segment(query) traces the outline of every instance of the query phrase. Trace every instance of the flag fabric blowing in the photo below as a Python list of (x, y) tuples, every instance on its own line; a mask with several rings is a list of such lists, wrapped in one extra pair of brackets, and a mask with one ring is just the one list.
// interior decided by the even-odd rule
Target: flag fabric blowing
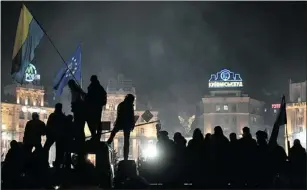
[(11, 74), (14, 80), (22, 85), (24, 78), (25, 72), (27, 68), (35, 56), (35, 50), (44, 35), (44, 32), (32, 15), (25, 5), (23, 5), (20, 14), (16, 34), (13, 52)]
[(81, 81), (81, 47), (79, 46), (73, 55), (67, 62), (63, 64), (62, 68), (59, 70), (54, 80), (53, 85), (53, 89), (54, 89), (56, 93), (55, 94), (56, 96), (60, 96), (62, 93), (64, 88), (68, 83), (68, 81), (72, 79), (74, 80)]

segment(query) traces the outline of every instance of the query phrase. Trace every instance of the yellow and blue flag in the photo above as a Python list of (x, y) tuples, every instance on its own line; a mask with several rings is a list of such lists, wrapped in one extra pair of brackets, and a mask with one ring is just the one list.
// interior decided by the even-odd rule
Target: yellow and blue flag
[(39, 44), (41, 40), (44, 35), (44, 33), (42, 29), (29, 11), (25, 5), (23, 5), (20, 14), (17, 29), (14, 46), (12, 60), (12, 64), (11, 75), (18, 83), (22, 84), (24, 79), (25, 72), (31, 62), (34, 58), (35, 54), (34, 52), (36, 48)]
[(56, 93), (55, 94), (56, 96), (60, 96), (62, 93), (64, 88), (68, 83), (68, 81), (72, 79), (74, 80), (81, 81), (81, 46), (79, 46), (71, 58), (65, 63), (64, 63), (62, 67), (58, 72), (53, 82), (53, 89), (54, 89)]

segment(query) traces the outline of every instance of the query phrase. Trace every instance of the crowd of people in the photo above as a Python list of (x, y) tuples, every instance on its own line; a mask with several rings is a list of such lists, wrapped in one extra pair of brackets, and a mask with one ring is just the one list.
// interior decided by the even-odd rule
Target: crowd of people
[[(294, 143), (289, 152), (288, 156), (283, 148), (276, 143), (268, 143), (268, 134), (264, 131), (258, 131), (256, 134), (256, 140), (252, 138), (249, 127), (244, 127), (242, 137), (238, 139), (236, 133), (231, 133), (228, 138), (224, 135), (221, 126), (215, 126), (213, 134), (207, 134), (203, 135), (200, 129), (194, 129), (193, 137), (189, 142), (179, 133), (175, 133), (172, 141), (168, 136), (168, 131), (159, 131), (157, 146), (158, 156), (152, 160), (148, 160), (140, 165), (140, 172), (149, 177), (153, 178), (152, 173), (156, 175), (152, 181), (163, 184), (169, 187), (181, 187), (185, 184), (192, 184), (193, 187), (200, 188), (225, 188), (229, 187), (236, 188), (280, 188), (284, 187), (293, 188), (306, 188), (306, 150), (303, 148), (298, 139), (294, 140)], [(151, 173), (150, 169), (156, 171)]]
[[(86, 94), (74, 80), (69, 80), (68, 85), (71, 90), (72, 98), (71, 106), (73, 115), (65, 115), (62, 110), (62, 104), (56, 104), (54, 112), (50, 115), (46, 124), (39, 119), (39, 114), (33, 112), (32, 119), (26, 123), (23, 142), (13, 140), (2, 167), (2, 184), (4, 188), (37, 188), (53, 186), (59, 184), (67, 183), (67, 179), (73, 179), (70, 183), (76, 183), (85, 179), (94, 184), (100, 184), (107, 180), (109, 171), (105, 172), (102, 170), (109, 170), (110, 161), (108, 156), (101, 156), (108, 153), (107, 146), (111, 144), (116, 133), (120, 130), (124, 130), (124, 160), (128, 164), (129, 144), (130, 133), (134, 128), (135, 124), (134, 113), (134, 103), (135, 97), (129, 93), (117, 108), (117, 117), (109, 139), (101, 146), (101, 116), (103, 108), (108, 100), (106, 92), (99, 82), (97, 76), (93, 75)], [(197, 188), (220, 188), (231, 187), (235, 188), (306, 187), (306, 152), (297, 138), (287, 157), (284, 149), (274, 141), (268, 142), (268, 134), (264, 131), (258, 131), (254, 140), (248, 127), (243, 128), (243, 137), (238, 139), (236, 133), (231, 133), (228, 140), (224, 135), (221, 126), (216, 126), (213, 134), (203, 135), (200, 129), (194, 129), (193, 137), (189, 142), (179, 133), (175, 133), (173, 140), (169, 140), (168, 133), (157, 128), (157, 135), (158, 141), (156, 147), (158, 154), (155, 165), (149, 161), (143, 162), (139, 160), (139, 171), (148, 181), (161, 183), (166, 187), (182, 187), (186, 182)], [(86, 155), (90, 151), (86, 145), (84, 130), (87, 121), (91, 134), (90, 144), (92, 149), (96, 154), (96, 168), (91, 164)], [(49, 151), (54, 142), (56, 146), (56, 158), (51, 169), (49, 165)], [(46, 141), (42, 147), (42, 136), (46, 136)], [(71, 173), (71, 165), (78, 174)], [(72, 157), (72, 152), (79, 156)], [(141, 180), (144, 188), (145, 180)], [(101, 177), (96, 174), (100, 172)], [(102, 181), (101, 175), (105, 177)]]

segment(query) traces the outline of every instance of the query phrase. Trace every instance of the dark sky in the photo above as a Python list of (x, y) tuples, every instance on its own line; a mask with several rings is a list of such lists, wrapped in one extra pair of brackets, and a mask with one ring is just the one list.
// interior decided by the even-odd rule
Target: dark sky
[[(306, 27), (307, 19), (305, 2), (25, 2), (26, 5), (47, 32), (65, 59), (70, 57), (80, 42), (82, 43), (82, 57), (84, 84), (88, 85), (90, 75), (94, 74), (99, 75), (101, 83), (105, 84), (109, 78), (121, 73), (132, 79), (136, 87), (138, 99), (143, 105), (149, 103), (163, 115), (167, 123), (180, 124), (176, 116), (178, 112), (194, 112), (195, 106), (208, 91), (207, 85), (210, 74), (226, 68), (241, 74), (244, 81), (244, 91), (253, 97), (263, 100), (269, 99), (262, 91), (288, 93), (288, 79), (301, 81), (306, 79)], [(1, 80), (2, 87), (11, 83), (10, 71), (13, 46), (21, 4), (17, 2), (1, 2), (2, 26), (1, 56), (2, 61)], [(35, 63), (42, 78), (42, 83), (46, 88), (50, 89), (54, 75), (63, 63), (45, 36), (37, 49)]]

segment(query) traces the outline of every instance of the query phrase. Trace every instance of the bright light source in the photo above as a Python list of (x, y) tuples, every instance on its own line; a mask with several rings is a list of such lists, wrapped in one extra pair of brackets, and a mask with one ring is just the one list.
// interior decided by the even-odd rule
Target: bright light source
[(153, 158), (157, 156), (157, 151), (155, 145), (152, 144), (148, 144), (147, 148), (145, 149), (143, 153), (144, 153), (145, 158)]
[(6, 129), (6, 125), (4, 124), (2, 124), (2, 131), (4, 129), (5, 130)]

